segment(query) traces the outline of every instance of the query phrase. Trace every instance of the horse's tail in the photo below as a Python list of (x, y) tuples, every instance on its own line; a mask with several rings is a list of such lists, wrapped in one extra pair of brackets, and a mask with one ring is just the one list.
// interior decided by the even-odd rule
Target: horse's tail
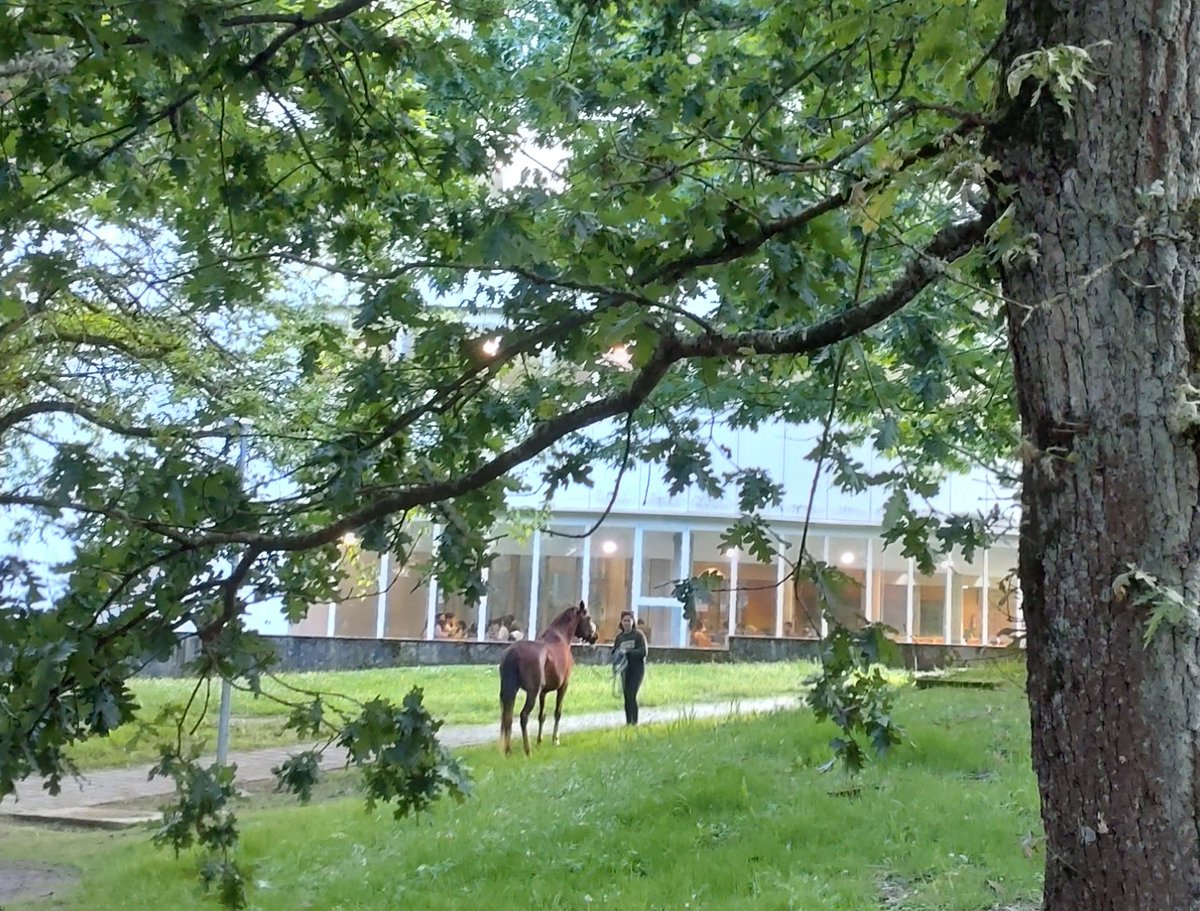
[(507, 746), (507, 739), (511, 731), (513, 716), (513, 710), (517, 694), (520, 688), (520, 672), (519, 663), (515, 650), (511, 648), (503, 655), (500, 666), (501, 740)]

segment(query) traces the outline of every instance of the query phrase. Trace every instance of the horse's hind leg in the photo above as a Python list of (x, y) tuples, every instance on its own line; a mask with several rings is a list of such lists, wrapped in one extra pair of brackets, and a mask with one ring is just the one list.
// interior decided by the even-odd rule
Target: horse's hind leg
[(543, 737), (543, 729), (545, 717), (545, 710), (547, 691), (544, 690), (540, 693), (539, 700), (538, 725), (537, 744), (541, 745)]
[(511, 755), (512, 750), (511, 745), (511, 734), (513, 715), (514, 702), (502, 703), (501, 724), (501, 743), (504, 755)]
[(536, 698), (535, 691), (527, 691), (527, 695), (525, 703), (520, 713), (520, 721), (523, 739), (524, 751), (527, 756), (531, 754), (531, 749), (528, 731), (528, 723)]
[(560, 745), (559, 731), (559, 727), (562, 711), (562, 705), (567, 689), (567, 685), (565, 684), (556, 691), (556, 698), (554, 714), (554, 719), (553, 736), (552, 741), (555, 746)]

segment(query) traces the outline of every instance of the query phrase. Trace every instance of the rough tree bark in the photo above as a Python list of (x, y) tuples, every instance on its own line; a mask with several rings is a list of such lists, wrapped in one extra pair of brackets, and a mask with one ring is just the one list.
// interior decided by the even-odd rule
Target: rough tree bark
[(1197, 397), (1200, 318), (1197, 308), (1200, 163), (1200, 4), (1190, 0), (1009, 0), (1003, 59), (1006, 73), (1015, 56), (1063, 44), (1091, 49), (1096, 90), (1076, 86), (1069, 115), (1047, 93), (1031, 108), (1034, 80), (989, 140), (989, 151), (1001, 164), (999, 182), (1015, 187), (1015, 231), (1036, 233), (1036, 257), (1018, 258), (1002, 270), (1025, 445), (1020, 571), (1027, 628), (1033, 751), (1046, 833), (1045, 907), (1051, 911), (1200, 908), (1200, 668), (1194, 607), (1185, 621), (1164, 625), (1146, 648), (1141, 642), (1151, 610), (1114, 589), (1114, 580), (1133, 564), (1195, 603), (1200, 596), (1200, 420), (1185, 399)]

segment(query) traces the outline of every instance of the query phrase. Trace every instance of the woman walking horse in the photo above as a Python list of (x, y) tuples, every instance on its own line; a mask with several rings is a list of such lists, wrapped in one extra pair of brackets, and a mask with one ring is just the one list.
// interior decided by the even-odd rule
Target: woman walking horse
[(540, 699), (537, 743), (541, 744), (546, 698), (550, 691), (557, 692), (554, 714), (553, 743), (559, 745), (559, 726), (563, 702), (574, 661), (570, 647), (572, 640), (578, 638), (594, 644), (597, 638), (596, 628), (582, 600), (577, 607), (568, 608), (556, 617), (537, 640), (517, 641), (504, 652), (500, 666), (501, 739), (505, 755), (511, 754), (511, 731), (514, 706), (518, 689), (526, 690), (526, 701), (519, 715), (525, 754), (531, 753), (528, 731), (528, 721), (535, 699)]

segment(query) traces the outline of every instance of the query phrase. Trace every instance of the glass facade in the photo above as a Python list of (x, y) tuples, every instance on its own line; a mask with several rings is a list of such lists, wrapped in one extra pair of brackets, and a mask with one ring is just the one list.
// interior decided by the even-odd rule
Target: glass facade
[(1021, 631), (1023, 625), (1020, 614), (1020, 600), (1016, 574), (1017, 552), (1014, 547), (995, 546), (986, 553), (988, 569), (987, 590), (987, 609), (984, 618), (985, 622), (984, 637), (987, 645), (1009, 645), (1013, 640), (1014, 634)]
[[(430, 529), (418, 536), (406, 564), (370, 553), (348, 553), (350, 573), (336, 602), (314, 606), (306, 618), (290, 627), (296, 635), (403, 638), (497, 639), (501, 629), (535, 635), (559, 611), (584, 599), (596, 620), (601, 642), (613, 640), (622, 610), (633, 610), (653, 646), (727, 647), (729, 635), (812, 638), (827, 624), (821, 613), (822, 593), (832, 618), (853, 628), (875, 620), (889, 626), (898, 641), (976, 645), (1009, 645), (1021, 631), (1020, 594), (1015, 579), (1016, 549), (1005, 542), (967, 558), (959, 551), (944, 557), (930, 574), (922, 574), (910, 559), (889, 548), (870, 530), (811, 530), (807, 538), (808, 553), (831, 568), (823, 594), (808, 578), (796, 583), (790, 571), (798, 559), (799, 531), (783, 528), (781, 558), (762, 564), (749, 554), (722, 548), (720, 520), (692, 524), (613, 518), (585, 539), (583, 520), (561, 521), (524, 538), (499, 535), (487, 577), (486, 598), (476, 605), (440, 589), (428, 570), (434, 535)], [(679, 579), (711, 573), (711, 591), (697, 600), (695, 620), (687, 626), (671, 591)]]
[[(783, 633), (784, 637), (817, 638), (822, 627), (822, 613), (817, 588), (810, 578), (802, 576), (797, 584), (793, 570), (801, 564), (800, 550), (801, 536), (797, 535), (786, 537), (783, 554), (786, 577), (782, 586), (783, 608)], [(809, 555), (821, 560), (824, 552), (824, 536), (810, 534), (805, 542), (805, 548)]]
[(418, 536), (404, 565), (394, 558), (389, 561), (385, 602), (383, 638), (423, 638), (427, 635), (430, 589), (428, 578), (428, 564), (432, 556), (432, 535), (426, 528)]
[(946, 615), (946, 589), (947, 573), (944, 566), (935, 567), (933, 575), (922, 575), (918, 569), (913, 585), (913, 618), (912, 641), (930, 643), (944, 643), (947, 626)]
[(974, 552), (970, 561), (957, 551), (949, 561), (950, 615), (951, 623), (950, 642), (956, 644), (980, 645), (982, 636), (982, 606), (984, 602), (984, 570), (982, 554)]
[(897, 549), (885, 549), (881, 541), (872, 541), (873, 572), (871, 601), (876, 607), (873, 618), (893, 630), (892, 636), (899, 641), (907, 641), (911, 632), (909, 626), (910, 582), (913, 570), (910, 559), (901, 555)]
[(868, 540), (864, 537), (832, 536), (827, 539), (826, 562), (837, 571), (832, 573), (827, 595), (830, 612), (839, 623), (851, 629), (861, 628), (866, 623), (867, 609), (866, 567), (867, 563)]
[(761, 563), (751, 556), (739, 553), (735, 555), (737, 562), (737, 573), (735, 625), (735, 635), (758, 636), (775, 636), (779, 581), (776, 562)]
[(338, 637), (371, 638), (377, 636), (377, 623), (379, 596), (380, 558), (378, 554), (367, 552), (357, 552), (346, 556), (351, 565), (348, 577), (342, 581), (341, 596), (334, 609), (333, 634)]
[(729, 601), (731, 593), (731, 576), (732, 562), (729, 556), (721, 550), (720, 535), (718, 531), (698, 531), (691, 533), (691, 565), (690, 576), (697, 577), (710, 573), (710, 592), (696, 600), (696, 615), (689, 631), (688, 644), (702, 648), (725, 647), (729, 630)]
[[(530, 625), (530, 609), (534, 571), (533, 543), (532, 538), (522, 539), (502, 536), (494, 544), (495, 557), (489, 568), (487, 582), (487, 615), (489, 621), (498, 621), (510, 632), (516, 628), (526, 635)], [(539, 619), (542, 623), (550, 618), (543, 614)], [(479, 638), (474, 633), (470, 638)]]
[(540, 538), (539, 579), (539, 615), (543, 623), (565, 608), (576, 604), (584, 598), (583, 589), (585, 564), (584, 553), (587, 544), (582, 537), (563, 537), (567, 535), (580, 536), (586, 532), (585, 526), (555, 525), (550, 529), (560, 534), (543, 533)]
[(590, 539), (590, 552), (587, 601), (598, 630), (599, 642), (611, 642), (615, 636), (619, 626), (620, 611), (632, 609), (634, 532), (633, 528), (610, 527), (602, 526)]
[(671, 597), (673, 586), (680, 576), (678, 570), (682, 544), (682, 534), (678, 532), (645, 530), (642, 537), (642, 570), (641, 595), (647, 597)]

